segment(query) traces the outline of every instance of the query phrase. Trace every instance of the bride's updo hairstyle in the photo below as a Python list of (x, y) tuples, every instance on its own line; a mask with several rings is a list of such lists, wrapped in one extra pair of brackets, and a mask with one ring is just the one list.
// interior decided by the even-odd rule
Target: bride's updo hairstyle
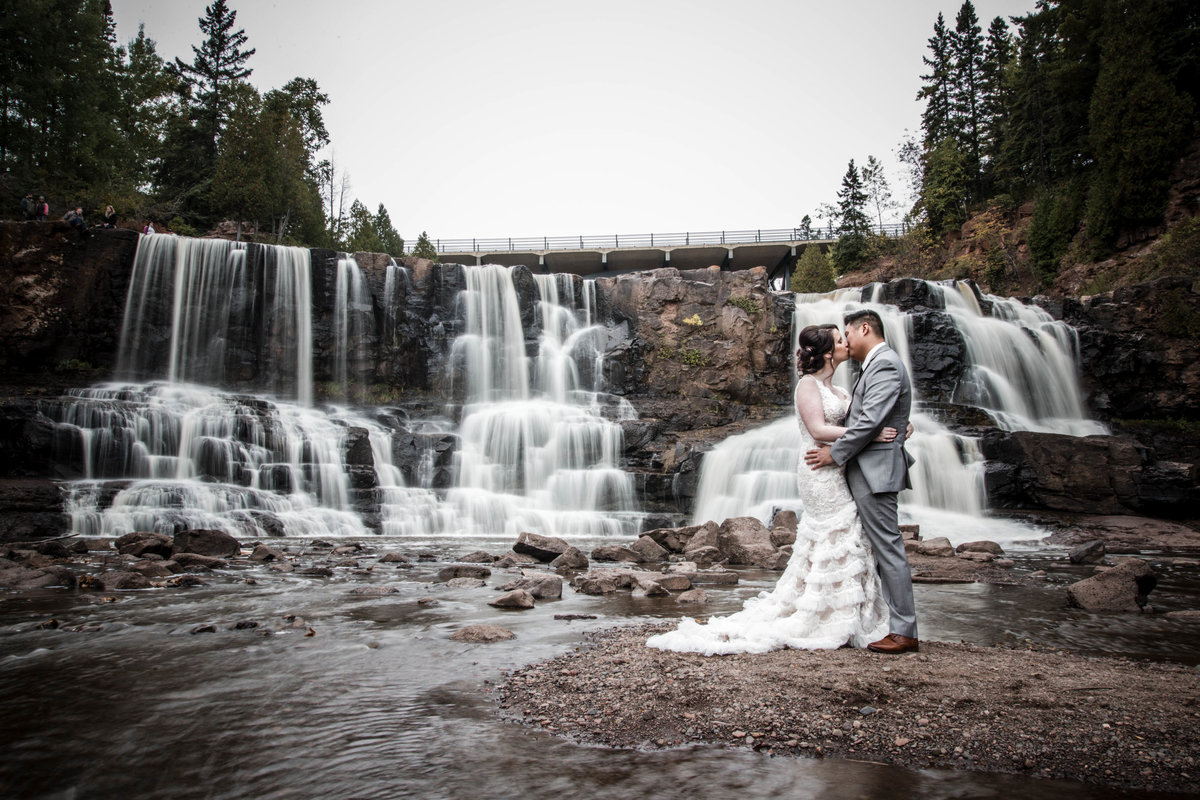
[(805, 326), (801, 331), (798, 337), (798, 348), (796, 352), (797, 368), (801, 375), (811, 374), (819, 371), (825, 366), (825, 356), (833, 351), (835, 341), (832, 331), (836, 330), (838, 326), (831, 324)]

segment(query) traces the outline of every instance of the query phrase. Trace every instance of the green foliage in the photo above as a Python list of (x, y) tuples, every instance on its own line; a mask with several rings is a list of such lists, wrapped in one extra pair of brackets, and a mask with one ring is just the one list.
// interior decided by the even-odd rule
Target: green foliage
[(1058, 273), (1062, 258), (1067, 254), (1070, 243), (1076, 233), (1082, 209), (1082, 199), (1076, 184), (1067, 184), (1055, 190), (1044, 192), (1037, 200), (1027, 237), (1027, 241), (1034, 268), (1044, 284), (1049, 284)]
[(1155, 264), (1157, 275), (1182, 275), (1195, 276), (1200, 275), (1200, 217), (1192, 217), (1174, 228), (1161, 238), (1155, 250)]
[(200, 231), (190, 225), (180, 217), (176, 216), (169, 221), (167, 225), (170, 231), (182, 236), (189, 236), (194, 237), (199, 235)]
[(870, 222), (865, 213), (867, 198), (861, 175), (852, 158), (843, 179), (842, 187), (838, 194), (839, 201), (837, 210), (839, 238), (832, 251), (832, 263), (839, 274), (855, 269), (865, 261), (869, 250), (868, 236), (871, 230)]
[(685, 365), (695, 367), (702, 367), (706, 366), (710, 363), (708, 358), (700, 351), (694, 348), (683, 348), (678, 351), (679, 360)]
[(225, 0), (215, 0), (205, 10), (206, 16), (199, 19), (199, 27), (205, 38), (200, 47), (193, 46), (193, 61), (189, 64), (176, 57), (174, 64), (175, 72), (191, 91), (189, 95), (194, 102), (190, 109), (195, 126), (210, 156), (209, 164), (215, 159), (218, 141), (224, 131), (230, 107), (230, 93), (253, 72), (244, 63), (255, 53), (255, 49), (243, 50), (247, 38), (243, 29), (234, 30), (237, 12), (229, 9)]
[(437, 262), (438, 256), (436, 249), (428, 237), (426, 232), (422, 231), (412, 252), (413, 256), (424, 258)]
[(805, 293), (822, 293), (833, 291), (836, 287), (833, 268), (827, 255), (815, 243), (806, 246), (797, 262), (796, 268), (792, 276), (790, 288), (792, 292)]
[(1200, 338), (1200, 313), (1193, 303), (1189, 303), (1187, 293), (1182, 289), (1174, 289), (1158, 295), (1157, 300), (1158, 309), (1155, 318), (1155, 326), (1159, 333), (1169, 336), (1193, 339)]
[(729, 304), (739, 308), (751, 315), (761, 313), (761, 307), (756, 300), (750, 297), (745, 297), (738, 296), (732, 297), (728, 300)]
[(971, 179), (968, 169), (968, 161), (955, 139), (948, 137), (926, 154), (924, 165), (923, 188), (921, 202), (929, 228), (935, 235), (940, 236), (959, 228), (966, 218), (969, 187)]
[(383, 248), (381, 252), (397, 257), (403, 256), (404, 241), (393, 225), (385, 207), (381, 202), (374, 217), (374, 227)]
[(346, 248), (347, 252), (371, 252), (380, 253), (384, 252), (384, 245), (375, 226), (375, 219), (361, 202), (355, 200), (351, 206), (350, 215), (350, 230)]

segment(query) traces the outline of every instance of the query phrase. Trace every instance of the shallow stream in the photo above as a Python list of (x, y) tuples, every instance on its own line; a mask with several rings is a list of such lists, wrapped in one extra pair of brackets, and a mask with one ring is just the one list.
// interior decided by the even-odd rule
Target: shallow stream
[[(563, 598), (520, 613), (487, 607), (505, 573), (497, 569), (484, 589), (453, 589), (433, 582), (440, 567), (473, 549), (505, 550), (507, 541), (366, 541), (376, 556), (393, 549), (432, 558), (407, 567), (379, 564), (366, 573), (340, 567), (330, 579), (275, 573), (261, 567), (215, 573), (204, 587), (111, 593), (53, 590), (0, 597), (0, 784), (4, 796), (26, 798), (547, 798), (555, 796), (688, 798), (709, 797), (767, 798), (956, 797), (1105, 798), (1140, 796), (1081, 784), (964, 772), (907, 770), (870, 763), (769, 757), (749, 750), (704, 747), (658, 751), (625, 751), (578, 745), (498, 719), (490, 692), (506, 671), (577, 647), (587, 630), (680, 615), (672, 598), (588, 597), (565, 589)], [(1081, 651), (1200, 664), (1200, 644), (1187, 623), (1157, 615), (1093, 615), (1064, 607), (1065, 584), (1092, 570), (1062, 566), (1063, 551), (1038, 548), (1016, 554), (1018, 572), (1048, 569), (1047, 580), (1035, 586), (917, 585), (917, 598), (924, 639), (1019, 645), (1027, 641)], [(1159, 567), (1161, 585), (1151, 597), (1160, 610), (1200, 607), (1194, 568)], [(726, 613), (775, 580), (777, 572), (744, 571), (739, 587), (710, 589), (707, 613)], [(497, 623), (516, 632), (515, 640), (490, 645), (454, 643), (449, 634), (466, 624)], [(394, 585), (398, 594), (360, 598), (349, 591), (364, 584)], [(415, 602), (429, 595), (440, 601), (430, 608)], [(555, 619), (574, 614), (596, 615), (597, 619)], [(53, 618), (58, 629), (38, 629)], [(192, 633), (207, 623), (215, 632)], [(362, 570), (376, 560), (363, 555)], [(233, 628), (245, 620), (258, 627)]]

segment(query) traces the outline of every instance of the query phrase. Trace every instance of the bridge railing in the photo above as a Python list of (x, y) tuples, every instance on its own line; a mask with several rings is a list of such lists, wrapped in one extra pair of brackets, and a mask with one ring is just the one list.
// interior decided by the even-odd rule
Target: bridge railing
[[(723, 245), (809, 241), (826, 241), (838, 237), (837, 229), (821, 228), (762, 229), (723, 231), (665, 233), (491, 238), (430, 239), (438, 253), (614, 249), (652, 248), (703, 245)], [(878, 235), (896, 236), (907, 232), (908, 226), (902, 223), (873, 226), (873, 232)]]

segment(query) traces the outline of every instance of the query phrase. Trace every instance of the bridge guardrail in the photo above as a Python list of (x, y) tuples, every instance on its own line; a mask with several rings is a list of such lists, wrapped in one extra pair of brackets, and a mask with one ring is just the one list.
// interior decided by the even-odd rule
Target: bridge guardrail
[[(825, 240), (836, 238), (837, 230), (793, 228), (695, 232), (561, 236), (440, 239), (430, 240), (439, 254), (448, 253), (609, 249), (645, 247), (649, 248), (703, 245), (723, 245)], [(873, 233), (885, 236), (896, 236), (908, 232), (908, 226), (902, 223), (873, 226)]]

